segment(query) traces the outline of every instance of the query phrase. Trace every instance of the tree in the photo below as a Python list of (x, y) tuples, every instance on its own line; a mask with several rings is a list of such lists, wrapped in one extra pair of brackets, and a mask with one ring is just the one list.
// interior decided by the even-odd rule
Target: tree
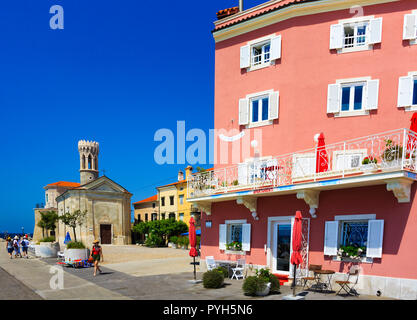
[(65, 225), (73, 229), (74, 239), (75, 243), (77, 241), (76, 236), (76, 228), (77, 226), (81, 226), (85, 222), (85, 218), (87, 214), (87, 210), (83, 211), (79, 210), (77, 210), (72, 213), (69, 212), (65, 213), (61, 216), (59, 218)]
[(133, 232), (136, 232), (140, 234), (147, 234), (152, 239), (161, 238), (166, 244), (171, 236), (177, 236), (183, 233), (188, 231), (187, 225), (182, 221), (176, 221), (173, 219), (165, 219), (163, 220), (158, 220), (146, 222), (141, 222), (132, 228)]
[(54, 231), (56, 228), (56, 223), (58, 219), (58, 216), (56, 212), (54, 211), (48, 211), (44, 212), (40, 212), (41, 216), (41, 220), (39, 221), (37, 225), (42, 228), (42, 236), (45, 237), (45, 230), (50, 230)]

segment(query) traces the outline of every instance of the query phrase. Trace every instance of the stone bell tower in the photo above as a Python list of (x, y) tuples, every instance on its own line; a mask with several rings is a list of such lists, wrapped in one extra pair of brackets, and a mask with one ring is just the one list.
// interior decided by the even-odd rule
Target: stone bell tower
[(98, 170), (98, 162), (99, 146), (98, 142), (82, 140), (78, 142), (78, 148), (80, 156), (80, 181), (81, 185), (88, 183), (98, 178), (99, 171)]

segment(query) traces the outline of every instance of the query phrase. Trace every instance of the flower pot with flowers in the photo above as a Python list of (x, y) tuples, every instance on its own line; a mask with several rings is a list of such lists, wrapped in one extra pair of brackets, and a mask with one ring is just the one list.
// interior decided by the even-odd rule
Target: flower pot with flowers
[(415, 152), (409, 153), (411, 152), (407, 152), (405, 156), (404, 162), (404, 166), (410, 167), (411, 166), (414, 164), (415, 164), (416, 157)]
[(347, 245), (345, 246), (341, 246), (338, 250), (337, 256), (343, 260), (344, 259), (349, 259), (358, 260), (362, 258), (362, 257), (366, 252), (366, 248), (353, 245)]
[(378, 169), (377, 166), (377, 160), (375, 157), (371, 156), (368, 156), (363, 159), (361, 167), (361, 170), (365, 172), (374, 171)]
[(237, 241), (234, 241), (228, 244), (226, 244), (226, 249), (232, 251), (242, 251), (242, 243)]
[(386, 146), (386, 147), (381, 157), (382, 158), (382, 162), (381, 167), (385, 169), (389, 169), (402, 166), (401, 165), (401, 164), (403, 153), (403, 146), (395, 144), (392, 140), (389, 139), (385, 140)]

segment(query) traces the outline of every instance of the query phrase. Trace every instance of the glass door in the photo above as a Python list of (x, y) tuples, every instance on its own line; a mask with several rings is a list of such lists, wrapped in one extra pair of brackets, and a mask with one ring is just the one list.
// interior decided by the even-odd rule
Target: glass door
[(274, 232), (274, 256), (275, 260), (273, 264), (274, 264), (274, 272), (285, 274), (289, 274), (291, 266), (290, 267), (291, 245), (291, 233), (292, 227), (291, 222), (280, 222), (275, 225)]

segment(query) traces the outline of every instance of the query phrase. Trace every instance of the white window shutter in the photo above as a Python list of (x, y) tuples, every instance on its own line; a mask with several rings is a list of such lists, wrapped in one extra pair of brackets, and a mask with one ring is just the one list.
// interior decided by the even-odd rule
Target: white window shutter
[(219, 227), (219, 249), (222, 250), (226, 250), (227, 232), (227, 225), (225, 224), (220, 224)]
[(404, 40), (411, 40), (416, 39), (417, 35), (417, 15), (415, 14), (406, 14), (404, 17), (403, 37)]
[(367, 250), (366, 255), (367, 257), (376, 258), (381, 258), (382, 256), (383, 237), (384, 225), (384, 220), (369, 220), (368, 223), (368, 233)]
[(382, 18), (378, 18), (376, 19), (371, 19), (370, 22), (370, 34), (369, 43), (372, 44), (381, 43), (382, 39)]
[(342, 24), (333, 24), (335, 25), (331, 25), (330, 34), (330, 49), (339, 49), (343, 48), (344, 34), (344, 28)]
[(277, 91), (270, 94), (269, 105), (269, 113), (268, 118), (269, 120), (273, 120), (278, 119), (279, 113), (279, 92)]
[(408, 107), (412, 105), (413, 91), (413, 77), (411, 76), (407, 76), (403, 77), (400, 77), (399, 81), (398, 102), (398, 107)]
[(367, 96), (365, 108), (367, 110), (375, 110), (378, 108), (378, 104), (379, 84), (379, 80), (368, 80), (367, 83)]
[(244, 46), (243, 45), (240, 49), (240, 68), (246, 68), (250, 67), (250, 46), (248, 45)]
[(271, 54), (270, 59), (272, 60), (276, 60), (281, 58), (282, 38), (281, 35), (280, 35), (273, 37), (271, 40)]
[(340, 85), (338, 84), (330, 84), (328, 87), (328, 96), (327, 109), (327, 113), (336, 113), (340, 112)]
[(324, 251), (324, 255), (330, 256), (334, 256), (337, 255), (338, 245), (338, 233), (339, 225), (338, 221), (326, 221), (325, 224), (325, 232)]
[(247, 252), (250, 251), (251, 245), (250, 246), (251, 240), (251, 224), (243, 224), (242, 227), (242, 250)]
[(249, 104), (248, 99), (240, 99), (239, 102), (239, 125), (247, 125), (249, 122)]

